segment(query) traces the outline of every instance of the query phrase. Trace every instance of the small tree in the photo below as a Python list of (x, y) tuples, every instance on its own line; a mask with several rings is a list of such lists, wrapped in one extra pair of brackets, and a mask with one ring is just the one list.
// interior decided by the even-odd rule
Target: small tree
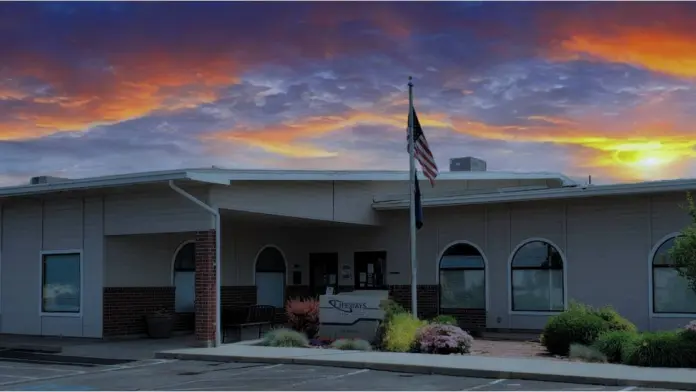
[(673, 247), (668, 251), (669, 255), (677, 270), (680, 276), (684, 277), (688, 282), (691, 288), (696, 292), (696, 205), (691, 193), (687, 193), (687, 204), (686, 209), (691, 219), (691, 223), (681, 231), (679, 236), (675, 239)]

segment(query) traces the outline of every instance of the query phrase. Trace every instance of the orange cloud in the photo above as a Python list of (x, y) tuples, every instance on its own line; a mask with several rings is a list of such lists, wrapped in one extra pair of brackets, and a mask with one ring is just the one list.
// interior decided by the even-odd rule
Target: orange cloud
[(82, 71), (50, 64), (47, 59), (25, 68), (16, 67), (13, 77), (18, 78), (34, 77), (46, 85), (45, 92), (38, 94), (20, 93), (16, 91), (0, 90), (0, 100), (19, 100), (24, 103), (11, 113), (0, 125), (0, 139), (7, 139), (39, 137), (53, 132), (69, 130), (80, 130), (94, 125), (114, 123), (143, 116), (158, 110), (176, 110), (214, 101), (217, 97), (215, 87), (236, 83), (235, 71), (239, 68), (233, 62), (217, 58), (207, 59), (195, 56), (178, 56), (167, 54), (151, 53), (147, 55), (114, 55), (109, 58), (108, 65), (101, 69)]
[(541, 13), (538, 22), (546, 26), (545, 30), (552, 39), (546, 42), (540, 42), (543, 54), (551, 60), (565, 61), (583, 58), (615, 63), (623, 63), (643, 68), (652, 71), (679, 77), (692, 78), (696, 76), (696, 32), (693, 28), (693, 8), (687, 3), (618, 3), (598, 3), (587, 5), (584, 12), (550, 11)]
[[(334, 132), (360, 125), (379, 125), (384, 126), (386, 130), (400, 129), (405, 130), (406, 124), (404, 115), (386, 115), (381, 113), (357, 112), (328, 116), (317, 116), (259, 129), (244, 128), (220, 132), (206, 136), (203, 140), (214, 141), (241, 142), (277, 154), (295, 158), (318, 157), (316, 158), (336, 156), (335, 152), (329, 151), (310, 143), (309, 141)], [(434, 127), (450, 127), (444, 114), (431, 114), (420, 120), (423, 126)]]
[[(596, 170), (623, 179), (648, 179), (679, 175), (684, 162), (696, 156), (696, 141), (693, 137), (696, 132), (687, 116), (669, 108), (674, 106), (672, 97), (655, 98), (650, 96), (644, 104), (628, 110), (616, 117), (607, 117), (599, 113), (589, 113), (582, 118), (535, 116), (520, 119), (514, 124), (496, 125), (440, 113), (422, 113), (419, 117), (424, 127), (432, 130), (445, 129), (483, 139), (517, 142), (547, 143), (578, 148), (583, 152), (568, 158), (577, 170), (588, 171)], [(395, 131), (404, 132), (405, 115), (355, 111), (336, 115), (312, 117), (262, 128), (243, 127), (207, 135), (205, 141), (215, 143), (226, 142), (247, 144), (281, 156), (293, 158), (318, 158), (335, 157), (337, 153), (321, 146), (321, 137), (363, 124), (382, 126), (389, 132)]]

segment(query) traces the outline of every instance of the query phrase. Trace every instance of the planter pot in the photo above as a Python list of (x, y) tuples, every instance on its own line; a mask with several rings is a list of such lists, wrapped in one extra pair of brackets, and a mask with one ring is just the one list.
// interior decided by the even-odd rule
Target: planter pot
[(174, 317), (171, 315), (146, 315), (147, 332), (149, 337), (153, 338), (162, 339), (171, 337), (173, 329), (174, 323)]

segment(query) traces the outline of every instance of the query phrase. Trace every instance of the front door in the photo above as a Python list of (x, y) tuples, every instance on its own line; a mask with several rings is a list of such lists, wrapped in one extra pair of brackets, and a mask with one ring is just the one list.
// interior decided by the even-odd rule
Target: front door
[(309, 255), (310, 279), (310, 289), (313, 296), (324, 295), (328, 286), (333, 287), (335, 292), (337, 292), (338, 286), (338, 253), (314, 253)]

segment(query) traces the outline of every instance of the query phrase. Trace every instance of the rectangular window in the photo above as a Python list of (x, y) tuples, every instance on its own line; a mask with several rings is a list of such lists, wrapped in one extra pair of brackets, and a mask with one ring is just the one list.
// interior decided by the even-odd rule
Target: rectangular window
[(440, 283), (441, 289), (440, 304), (440, 308), (449, 309), (485, 309), (485, 271), (482, 269), (470, 269), (448, 270), (444, 269), (440, 271)]
[(563, 288), (563, 271), (559, 270), (545, 269), (541, 270), (525, 269), (511, 271), (513, 284), (512, 289), (513, 311), (561, 311), (564, 309)]
[(654, 299), (654, 313), (696, 313), (696, 293), (689, 286), (687, 280), (680, 276), (675, 268), (668, 268), (662, 267), (653, 269)]
[(81, 291), (82, 287), (81, 276), (81, 257), (80, 253), (61, 253), (57, 254), (44, 254), (42, 257), (42, 312), (49, 313), (54, 313), (73, 314), (80, 313), (81, 307)]

